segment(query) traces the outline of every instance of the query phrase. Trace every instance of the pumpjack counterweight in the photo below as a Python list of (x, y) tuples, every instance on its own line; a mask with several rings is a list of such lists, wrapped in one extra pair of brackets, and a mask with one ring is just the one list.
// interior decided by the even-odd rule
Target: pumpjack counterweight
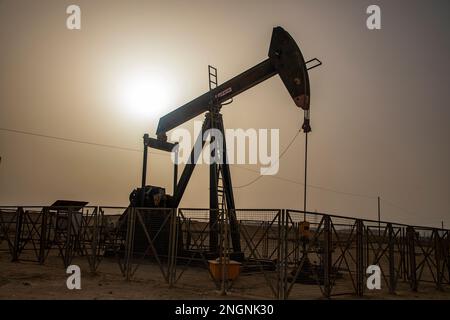
[(211, 90), (164, 116), (160, 119), (156, 133), (159, 139), (165, 140), (168, 131), (203, 113), (209, 111), (210, 104), (220, 104), (230, 99), (277, 74), (278, 74), (289, 92), (296, 105), (304, 110), (309, 110), (310, 102), (310, 92), (309, 79), (306, 64), (299, 48), (291, 36), (282, 27), (275, 27), (273, 31), (268, 55), (269, 58)]

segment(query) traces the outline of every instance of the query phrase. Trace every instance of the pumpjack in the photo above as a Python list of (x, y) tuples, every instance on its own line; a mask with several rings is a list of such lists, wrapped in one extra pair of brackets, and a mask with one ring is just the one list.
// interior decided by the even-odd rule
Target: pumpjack
[[(227, 209), (227, 217), (230, 227), (232, 250), (234, 259), (239, 260), (243, 258), (235, 210), (235, 203), (230, 169), (228, 165), (223, 118), (220, 112), (222, 107), (234, 97), (264, 81), (278, 74), (288, 91), (296, 106), (304, 111), (303, 131), (307, 133), (311, 131), (309, 114), (310, 108), (310, 88), (308, 70), (322, 64), (317, 58), (306, 62), (293, 37), (281, 27), (275, 27), (273, 30), (267, 59), (220, 85), (217, 82), (217, 70), (210, 67), (210, 90), (189, 102), (160, 118), (156, 133), (157, 138), (151, 138), (148, 134), (144, 135), (144, 156), (141, 187), (134, 190), (130, 196), (130, 206), (152, 208), (178, 208), (197, 162), (199, 155), (194, 148), (190, 155), (190, 160), (185, 166), (179, 180), (177, 176), (177, 163), (174, 168), (174, 188), (172, 196), (166, 194), (163, 188), (146, 185), (147, 163), (147, 147), (170, 152), (176, 151), (176, 143), (167, 142), (167, 132), (203, 113), (206, 113), (202, 128), (197, 140), (197, 145), (205, 146), (204, 133), (211, 129), (218, 129), (224, 138), (221, 146), (213, 151), (219, 153), (217, 158), (226, 160), (219, 163), (210, 163), (209, 196), (210, 211), (209, 218), (209, 247), (211, 252), (218, 252), (218, 236), (217, 221), (220, 210)], [(316, 60), (316, 65), (308, 67), (307, 64)], [(217, 154), (211, 154), (212, 160)]]

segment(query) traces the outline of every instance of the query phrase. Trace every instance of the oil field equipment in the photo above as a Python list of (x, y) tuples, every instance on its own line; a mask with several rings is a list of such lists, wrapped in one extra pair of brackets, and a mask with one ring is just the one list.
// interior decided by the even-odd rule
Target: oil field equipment
[[(130, 197), (130, 206), (152, 208), (178, 208), (192, 174), (196, 165), (199, 155), (194, 148), (190, 155), (190, 160), (185, 166), (179, 180), (177, 176), (177, 164), (174, 168), (174, 188), (172, 196), (166, 194), (164, 189), (146, 185), (147, 163), (147, 147), (155, 148), (164, 151), (177, 153), (176, 145), (167, 141), (167, 132), (203, 113), (206, 113), (202, 128), (195, 145), (205, 146), (204, 135), (209, 129), (217, 129), (222, 133), (223, 139), (222, 145), (215, 149), (216, 154), (211, 154), (212, 158), (217, 155), (221, 159), (225, 159), (220, 164), (212, 161), (210, 165), (209, 194), (209, 250), (212, 255), (217, 257), (219, 250), (219, 231), (217, 222), (219, 213), (224, 210), (228, 213), (226, 218), (230, 226), (231, 244), (232, 248), (230, 258), (238, 261), (243, 259), (237, 220), (235, 212), (235, 203), (230, 169), (227, 160), (224, 124), (220, 110), (232, 98), (260, 83), (278, 74), (288, 91), (296, 106), (304, 110), (304, 122), (302, 126), (303, 131), (307, 133), (311, 131), (309, 115), (310, 105), (310, 90), (308, 70), (322, 64), (317, 58), (305, 62), (302, 54), (294, 39), (281, 27), (274, 27), (267, 59), (220, 85), (217, 80), (217, 70), (210, 66), (209, 71), (210, 84), (209, 91), (160, 118), (156, 133), (157, 139), (151, 138), (146, 134), (144, 138), (144, 156), (141, 188), (134, 190)], [(314, 64), (308, 67), (309, 62)]]
[(299, 232), (300, 238), (305, 240), (306, 241), (310, 239), (311, 237), (310, 223), (307, 221), (303, 221), (299, 223)]

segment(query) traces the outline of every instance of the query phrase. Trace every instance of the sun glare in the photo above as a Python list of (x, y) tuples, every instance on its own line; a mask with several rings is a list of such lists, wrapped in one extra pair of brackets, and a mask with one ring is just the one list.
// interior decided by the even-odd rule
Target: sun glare
[(150, 72), (148, 73), (144, 73), (132, 75), (125, 79), (120, 89), (122, 104), (128, 114), (138, 117), (146, 117), (156, 118), (162, 116), (170, 107), (170, 98), (169, 85), (166, 79), (162, 75)]

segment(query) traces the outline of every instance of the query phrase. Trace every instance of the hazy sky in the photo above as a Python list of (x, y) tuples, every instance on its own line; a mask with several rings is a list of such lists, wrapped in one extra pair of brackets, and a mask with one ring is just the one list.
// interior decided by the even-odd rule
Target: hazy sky
[[(164, 114), (205, 92), (208, 87), (207, 64), (218, 67), (221, 82), (266, 59), (272, 28), (281, 25), (296, 39), (306, 58), (318, 57), (325, 65), (310, 72), (312, 132), (310, 136), (309, 179), (309, 209), (358, 217), (377, 218), (377, 195), (382, 196), (382, 218), (393, 221), (439, 226), (442, 219), (450, 227), (450, 110), (449, 105), (450, 1), (364, 1), (134, 1), (64, 0), (42, 1), (0, 0), (0, 128), (18, 130), (133, 149), (142, 149), (142, 133), (154, 134), (158, 120), (156, 112), (139, 113), (128, 104), (126, 94), (143, 78), (152, 79)], [(0, 130), (0, 205), (47, 205), (58, 199), (87, 200), (93, 205), (127, 205), (129, 192), (140, 184), (142, 154), (138, 151), (122, 150), (50, 139)], [(279, 128), (282, 152), (301, 125), (303, 114), (294, 104), (279, 78), (275, 77), (236, 97), (233, 104), (222, 108), (226, 128)], [(303, 167), (304, 137), (302, 133), (281, 160), (277, 177), (265, 177), (248, 187), (234, 190), (237, 206), (243, 208), (301, 208), (303, 201)], [(181, 206), (208, 207), (208, 170), (205, 165), (196, 169)], [(168, 155), (151, 154), (149, 164), (149, 183), (172, 189), (172, 166)], [(232, 172), (234, 186), (244, 185), (257, 177), (258, 165), (234, 166)], [(370, 31), (366, 28), (366, 8), (371, 4), (379, 4), (382, 12), (382, 30)], [(66, 6), (77, 3), (81, 8), (82, 30), (71, 31), (66, 28)], [(184, 127), (193, 129), (192, 120)], [(370, 195), (362, 197), (344, 193)]]

